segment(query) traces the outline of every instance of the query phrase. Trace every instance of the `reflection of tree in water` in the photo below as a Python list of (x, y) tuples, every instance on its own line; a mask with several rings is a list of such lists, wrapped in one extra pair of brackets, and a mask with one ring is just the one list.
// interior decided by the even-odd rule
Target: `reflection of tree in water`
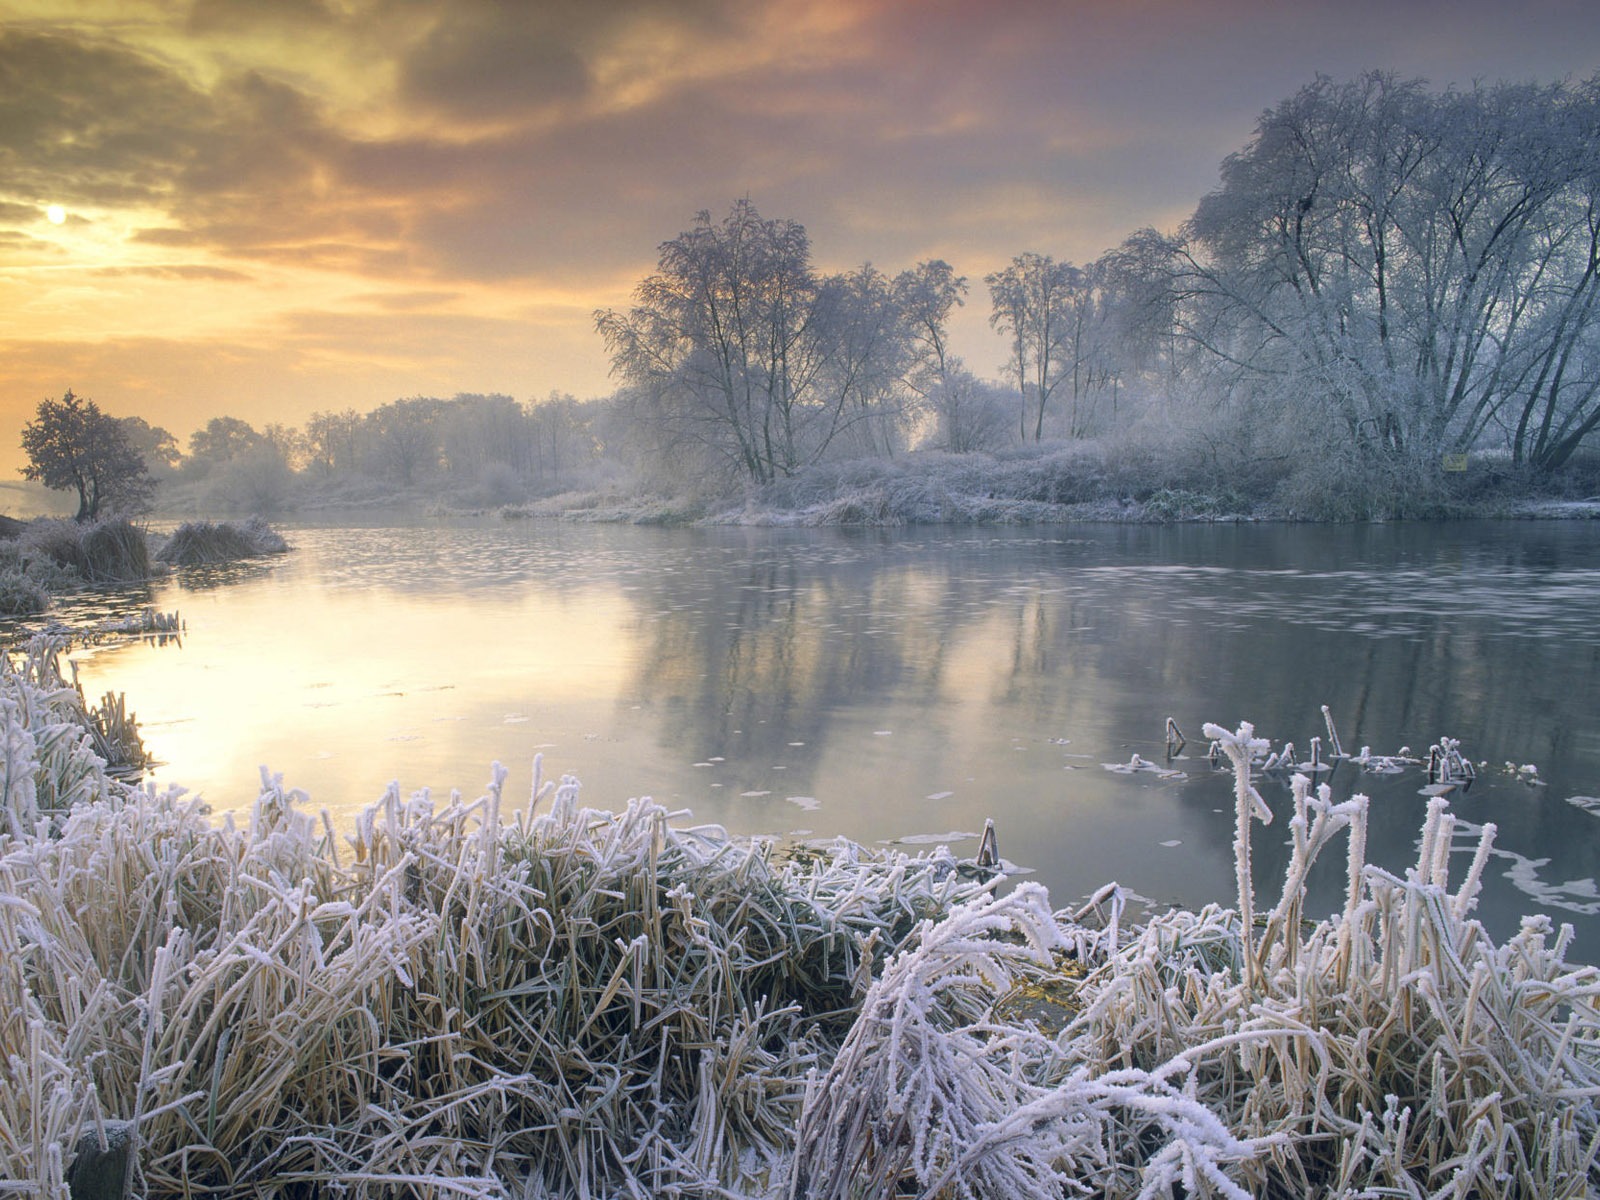
[(178, 568), (174, 571), (173, 580), (179, 590), (186, 592), (206, 592), (258, 580), (270, 574), (278, 564), (269, 560), (246, 560), (226, 563), (200, 565)]
[[(1600, 648), (1592, 640), (1516, 637), (1516, 622), (1487, 593), (1518, 582), (1504, 573), (1541, 557), (1519, 543), (1461, 543), (1429, 561), (1425, 531), (1305, 530), (1218, 537), (1216, 529), (1110, 530), (1100, 545), (1041, 539), (925, 539), (832, 556), (775, 545), (745, 547), (685, 570), (654, 575), (638, 590), (643, 649), (636, 688), (662, 714), (659, 737), (668, 750), (763, 765), (783, 761), (790, 741), (808, 745), (785, 784), (802, 789), (829, 739), (871, 728), (875, 709), (906, 705), (939, 737), (956, 721), (979, 721), (991, 747), (1004, 747), (1010, 733), (1066, 737), (1098, 759), (1159, 756), (1164, 719), (1174, 715), (1192, 735), (1206, 721), (1253, 720), (1261, 734), (1309, 752), (1309, 738), (1324, 733), (1320, 705), (1330, 705), (1347, 749), (1392, 753), (1405, 741), (1422, 754), (1439, 736), (1454, 736), (1478, 760), (1536, 762), (1549, 778), (1600, 781), (1600, 749), (1590, 713), (1600, 712)], [(1464, 819), (1501, 825), (1500, 845), (1528, 857), (1549, 857), (1540, 877), (1560, 881), (1600, 877), (1596, 817), (1565, 803), (1565, 794), (1487, 779), (1451, 803)], [(1412, 863), (1425, 800), (1415, 772), (1395, 781), (1344, 766), (1331, 777), (1336, 796), (1362, 789), (1373, 797), (1370, 835), (1374, 860), (1397, 872)], [(1191, 744), (1190, 782), (1177, 789), (1185, 844), (1229, 860), (1232, 831), (1226, 782), (1212, 780)], [(1257, 834), (1262, 887), (1274, 887), (1287, 860), (1288, 786), (1271, 780), (1262, 789), (1280, 816)], [(1484, 901), (1499, 925), (1532, 905), (1504, 879), (1491, 878)], [(1320, 882), (1331, 910), (1343, 885), (1336, 863)], [(1535, 588), (1509, 603), (1555, 604)]]
[(941, 687), (945, 647), (972, 616), (947, 600), (960, 583), (935, 567), (849, 562), (804, 565), (782, 555), (758, 555), (712, 568), (714, 578), (682, 573), (658, 575), (641, 593), (643, 646), (636, 693), (649, 696), (665, 715), (659, 732), (664, 747), (756, 761), (778, 761), (790, 742), (801, 741), (814, 748), (824, 745), (836, 722), (864, 719), (860, 711), (909, 697), (932, 697)]

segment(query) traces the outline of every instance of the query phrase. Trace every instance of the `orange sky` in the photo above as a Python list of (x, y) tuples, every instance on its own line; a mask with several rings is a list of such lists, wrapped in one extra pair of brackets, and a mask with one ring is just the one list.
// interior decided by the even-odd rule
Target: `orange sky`
[(1214, 183), (1220, 158), (1243, 145), (1258, 114), (1313, 78), (1379, 67), (1445, 84), (1589, 76), (1600, 68), (1600, 23), (1592, 0), (1298, 0), (193, 0), (0, 0), (0, 476), (15, 478), (20, 430), (39, 402), (72, 387), (115, 415), (141, 415), (181, 438), (217, 414), (298, 424), (314, 409), (375, 406), (401, 396), (497, 391), (532, 400), (557, 389), (589, 397), (611, 388), (592, 310), (623, 303), (663, 242), (707, 208), (719, 216), (737, 196), (808, 227), (819, 267), (840, 269), (870, 260), (889, 272), (942, 256), (974, 283), (956, 343), (979, 374), (996, 375), (1004, 351), (987, 330), (983, 276), (1025, 249), (1086, 261), (1143, 225), (1174, 228)]

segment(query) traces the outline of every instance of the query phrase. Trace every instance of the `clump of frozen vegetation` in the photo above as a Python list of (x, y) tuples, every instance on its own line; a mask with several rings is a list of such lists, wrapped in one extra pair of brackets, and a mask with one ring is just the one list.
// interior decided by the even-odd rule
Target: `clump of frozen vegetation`
[(527, 805), (503, 804), (500, 770), (481, 799), (434, 804), (391, 788), (345, 843), (303, 813), (297, 795), (267, 777), (248, 827), (214, 823), (180, 791), (135, 790), (110, 780), (56, 688), (25, 662), (0, 677), (6, 754), (5, 833), (0, 838), (0, 1175), (35, 1195), (63, 1197), (77, 1139), (108, 1121), (132, 1122), (144, 1195), (338, 1192), (354, 1195), (706, 1196), (762, 1192), (789, 1153), (807, 1072), (828, 1063), (881, 961), (921, 922), (979, 893), (945, 852), (917, 858), (839, 846), (789, 855), (709, 829), (676, 829), (660, 806), (638, 800), (616, 815), (580, 808), (575, 781), (536, 786)]
[[(1234, 732), (1207, 726), (1236, 770), (1238, 896), (1234, 907), (1172, 912), (1127, 929), (1113, 890), (1073, 916), (1053, 912), (1034, 887), (978, 899), (927, 925), (913, 945), (886, 966), (829, 1072), (810, 1088), (789, 1192), (793, 1197), (954, 1196), (1500, 1197), (1591, 1196), (1600, 1191), (1600, 971), (1565, 963), (1569, 930), (1532, 917), (1506, 945), (1495, 946), (1471, 914), (1495, 830), (1486, 826), (1458, 885), (1449, 879), (1454, 823), (1442, 798), (1432, 800), (1416, 867), (1400, 879), (1365, 862), (1366, 798), (1336, 804), (1302, 774), (1293, 780), (1292, 853), (1280, 897), (1261, 913), (1250, 880), (1250, 827), (1270, 816), (1251, 783), (1251, 762), (1267, 748), (1246, 724)], [(1342, 835), (1348, 894), (1342, 911), (1313, 924), (1303, 910), (1307, 874)]]
[(288, 543), (261, 518), (253, 517), (241, 522), (189, 521), (178, 526), (155, 554), (158, 561), (175, 566), (209, 565), (288, 552)]
[[(1460, 884), (1450, 883), (1451, 819), (1442, 799), (1431, 807), (1416, 869), (1399, 879), (1364, 862), (1365, 801), (1336, 803), (1302, 777), (1294, 781), (1293, 854), (1280, 898), (1259, 905), (1250, 884), (1253, 731), (1206, 728), (1236, 766), (1239, 870), (1237, 903), (1127, 923), (1114, 887), (1074, 914), (1053, 912), (1044, 889), (1026, 883), (1001, 896), (942, 852), (916, 858), (839, 844), (791, 851), (672, 824), (665, 809), (640, 799), (616, 814), (581, 808), (576, 781), (535, 785), (525, 805), (506, 801), (499, 767), (478, 801), (385, 794), (343, 839), (267, 773), (248, 826), (212, 822), (182, 791), (135, 790), (110, 778), (43, 647), (0, 671), (0, 732), (6, 746), (0, 850), (0, 1178), (22, 1194), (63, 1198), (82, 1136), (131, 1131), (140, 1194), (540, 1197), (1419, 1196), (1593, 1195), (1600, 1186), (1600, 974), (1564, 963), (1567, 938), (1539, 918), (1498, 948), (1470, 916), (1493, 830), (1486, 831)], [(1349, 890), (1341, 912), (1312, 925), (1302, 910), (1306, 874), (1342, 837)]]

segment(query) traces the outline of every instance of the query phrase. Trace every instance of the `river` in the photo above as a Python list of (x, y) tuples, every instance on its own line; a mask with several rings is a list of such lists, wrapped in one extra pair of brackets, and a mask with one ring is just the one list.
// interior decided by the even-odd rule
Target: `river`
[[(114, 601), (179, 611), (188, 627), (180, 645), (125, 642), (75, 651), (86, 692), (125, 691), (160, 765), (154, 778), (198, 790), (218, 813), (248, 811), (262, 763), (345, 826), (394, 779), (407, 791), (480, 793), (495, 759), (511, 768), (509, 794), (525, 798), (536, 753), (548, 777), (573, 773), (596, 808), (644, 794), (735, 832), (846, 838), (918, 848), (941, 841), (970, 856), (987, 817), (995, 821), (1002, 855), (1048, 885), (1059, 907), (1113, 879), (1157, 904), (1227, 901), (1233, 896), (1231, 778), (1206, 762), (1202, 724), (1253, 722), (1259, 735), (1308, 751), (1328, 705), (1346, 750), (1419, 755), (1445, 735), (1485, 768), (1451, 796), (1463, 872), (1474, 828), (1493, 821), (1500, 831), (1479, 914), (1500, 939), (1535, 911), (1577, 927), (1574, 958), (1600, 960), (1600, 521), (1345, 525), (1208, 525), (879, 530), (662, 529), (485, 520), (283, 529), (295, 551), (271, 562), (184, 572)], [(1372, 796), (1371, 860), (1398, 872), (1412, 861), (1426, 798), (1421, 768), (1385, 776), (1342, 762), (1324, 781)], [(1286, 857), (1287, 783), (1271, 777), (1261, 787), (1279, 819), (1256, 832), (1258, 878), (1269, 894)], [(1312, 909), (1332, 910), (1342, 890), (1342, 846), (1313, 885)], [(1183, 756), (1167, 763), (1163, 731), (1170, 716), (1190, 739)], [(1121, 771), (1136, 753), (1160, 770)]]

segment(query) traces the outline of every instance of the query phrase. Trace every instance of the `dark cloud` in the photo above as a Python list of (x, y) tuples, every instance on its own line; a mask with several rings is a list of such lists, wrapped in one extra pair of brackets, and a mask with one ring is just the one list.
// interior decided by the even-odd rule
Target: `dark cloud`
[(472, 122), (502, 125), (553, 111), (576, 111), (582, 101), (595, 99), (596, 69), (619, 44), (636, 35), (657, 41), (683, 40), (685, 44), (702, 47), (740, 35), (748, 14), (760, 9), (731, 0), (543, 0), (440, 0), (435, 4), (406, 4), (407, 16), (414, 21), (422, 10), (432, 15), (425, 33), (405, 51), (399, 62), (400, 98), (423, 108)]
[(407, 99), (457, 116), (481, 120), (510, 120), (550, 104), (582, 98), (589, 86), (590, 76), (583, 58), (571, 41), (572, 31), (549, 19), (541, 19), (538, 6), (465, 4), (451, 7), (401, 66), (402, 95)]
[(206, 34), (247, 32), (264, 28), (273, 29), (327, 28), (337, 24), (338, 19), (332, 10), (320, 0), (196, 0), (189, 12), (187, 26), (193, 32)]
[(157, 61), (118, 45), (79, 38), (12, 30), (0, 32), (0, 184), (15, 197), (115, 206), (153, 202), (165, 195), (174, 173), (195, 155), (198, 142), (213, 123), (207, 97)]

